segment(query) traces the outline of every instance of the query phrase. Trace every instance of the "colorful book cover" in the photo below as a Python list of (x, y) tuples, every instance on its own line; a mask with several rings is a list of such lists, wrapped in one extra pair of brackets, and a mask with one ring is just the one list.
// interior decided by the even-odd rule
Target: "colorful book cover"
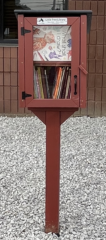
[(68, 78), (69, 68), (67, 67), (65, 78), (63, 90), (62, 95), (62, 99), (66, 98), (65, 97), (66, 90), (67, 82)]
[(47, 93), (47, 97), (50, 98), (50, 95), (48, 82), (46, 69), (44, 70), (45, 76), (46, 85)]
[(45, 78), (44, 67), (41, 67), (41, 72), (42, 84), (43, 88), (44, 98), (47, 98), (47, 92)]
[(71, 61), (72, 58), (71, 53), (72, 46), (71, 31), (71, 26), (34, 26), (33, 29), (33, 61)]
[(65, 100), (67, 98), (68, 94), (69, 87), (71, 79), (71, 70), (69, 68), (69, 71), (67, 83), (65, 96)]

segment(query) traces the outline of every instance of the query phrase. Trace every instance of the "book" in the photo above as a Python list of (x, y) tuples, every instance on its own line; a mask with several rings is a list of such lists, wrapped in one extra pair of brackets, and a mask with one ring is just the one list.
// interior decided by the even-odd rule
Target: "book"
[(66, 74), (65, 77), (63, 90), (61, 98), (64, 99), (65, 97), (66, 89), (68, 77), (69, 69), (67, 66), (66, 70)]
[(38, 97), (40, 100), (41, 97), (39, 84), (38, 75), (38, 68), (36, 71), (36, 79), (37, 87)]
[(65, 69), (63, 66), (62, 70), (61, 79), (58, 92), (58, 100), (60, 97), (60, 95), (63, 81), (64, 77)]
[(48, 80), (50, 93), (50, 97), (52, 97), (52, 92), (54, 84), (56, 72), (56, 68), (57, 67), (53, 66), (49, 69), (48, 74)]
[(70, 81), (71, 73), (70, 75), (71, 70), (69, 69), (68, 77), (66, 89), (65, 98), (66, 99), (68, 95), (69, 85), (70, 85)]
[(38, 77), (39, 82), (40, 94), (42, 99), (44, 99), (43, 86), (42, 86), (41, 73), (41, 69), (42, 68), (38, 67), (38, 73), (39, 79)]
[(61, 78), (62, 68), (60, 66), (58, 72), (56, 82), (55, 92), (53, 98), (55, 98), (56, 99), (58, 95), (59, 83), (60, 85)]
[(65, 69), (63, 79), (61, 88), (60, 97), (59, 96), (60, 100), (62, 98), (62, 94), (64, 89), (65, 78), (66, 78), (67, 67), (63, 68)]
[(67, 99), (71, 99), (71, 83), (70, 83), (68, 91)]
[(42, 84), (43, 88), (44, 98), (47, 98), (47, 92), (45, 78), (44, 67), (41, 67), (41, 72)]
[(61, 66), (60, 79), (58, 86), (57, 95), (57, 100), (59, 97), (59, 92), (62, 79), (62, 75), (63, 69)]
[(56, 85), (56, 81), (58, 73), (58, 69), (59, 70), (57, 66), (56, 68), (54, 80), (52, 91), (52, 99), (55, 91)]
[(57, 78), (58, 78), (59, 68), (57, 66), (57, 69), (55, 77), (55, 82), (53, 92), (52, 98), (55, 98), (56, 90)]
[(33, 68), (34, 72), (34, 98), (38, 98), (37, 85), (36, 79), (37, 77), (37, 73), (35, 69), (35, 65)]
[(64, 25), (58, 26), (43, 26), (38, 25), (40, 26), (33, 26), (33, 61), (60, 61), (71, 61), (72, 57), (71, 50), (72, 49), (72, 45), (71, 26)]
[(48, 82), (46, 69), (44, 69), (45, 80), (46, 84), (47, 94), (47, 98), (50, 98), (50, 94)]
[(33, 69), (34, 71), (34, 97), (35, 99), (39, 98), (45, 99), (43, 98), (64, 99), (70, 99), (71, 95), (71, 71), (70, 67), (65, 67), (67, 66), (61, 67), (53, 67), (55, 66), (49, 67), (40, 66), (42, 67), (35, 67), (35, 65)]

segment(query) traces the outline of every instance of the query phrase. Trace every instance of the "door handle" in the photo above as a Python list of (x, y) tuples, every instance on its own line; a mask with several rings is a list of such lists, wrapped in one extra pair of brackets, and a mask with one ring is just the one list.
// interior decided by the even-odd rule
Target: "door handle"
[(77, 95), (77, 75), (74, 75), (74, 91), (75, 89), (74, 94), (75, 95)]

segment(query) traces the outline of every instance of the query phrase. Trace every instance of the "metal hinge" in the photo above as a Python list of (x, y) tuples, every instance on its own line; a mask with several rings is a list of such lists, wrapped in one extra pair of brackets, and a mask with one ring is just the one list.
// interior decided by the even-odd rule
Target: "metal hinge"
[(22, 92), (22, 99), (24, 99), (28, 97), (31, 97), (33, 95), (29, 94), (28, 94), (24, 92)]
[(82, 65), (79, 65), (80, 70), (86, 75), (89, 73), (86, 71), (87, 70), (83, 68)]
[(25, 35), (26, 33), (30, 33), (31, 31), (32, 30), (28, 30), (23, 27), (21, 27), (21, 35)]

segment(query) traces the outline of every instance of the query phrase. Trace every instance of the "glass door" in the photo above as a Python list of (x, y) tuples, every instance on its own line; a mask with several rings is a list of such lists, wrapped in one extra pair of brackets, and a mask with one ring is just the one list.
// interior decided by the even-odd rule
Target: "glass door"
[(72, 59), (71, 52), (71, 26), (33, 26), (33, 57), (34, 79), (34, 99), (70, 99), (71, 97), (71, 67), (70, 63)]

